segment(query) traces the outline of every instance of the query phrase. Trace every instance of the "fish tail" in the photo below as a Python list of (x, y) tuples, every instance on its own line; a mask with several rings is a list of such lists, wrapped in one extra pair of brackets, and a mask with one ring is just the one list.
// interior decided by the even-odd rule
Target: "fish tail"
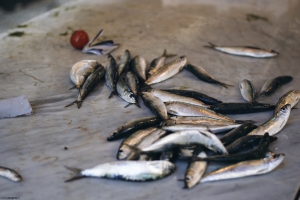
[(132, 105), (132, 103), (128, 103), (124, 108), (126, 108)]
[(209, 45), (202, 46), (208, 48), (213, 48), (213, 49), (217, 46), (215, 44), (208, 42)]
[(81, 174), (81, 172), (82, 170), (78, 168), (76, 168), (65, 166), (65, 168), (75, 173), (75, 175), (69, 179), (65, 180), (65, 182), (68, 182), (76, 180), (84, 177), (85, 176)]
[(227, 84), (220, 82), (218, 82), (218, 84), (226, 88), (227, 90), (228, 88), (229, 87), (235, 87), (233, 85)]
[(136, 101), (135, 105), (139, 108), (141, 108), (139, 102), (137, 98)]
[(77, 105), (77, 107), (79, 110), (81, 106), (83, 101), (76, 101)]
[(112, 96), (117, 95), (116, 91), (112, 91), (108, 98), (109, 100)]
[(69, 89), (70, 90), (77, 88), (77, 85), (74, 86)]
[(65, 106), (66, 107), (72, 106), (73, 104), (77, 103), (77, 100), (75, 100), (75, 101)]
[(176, 54), (167, 54), (167, 50), (165, 48), (164, 51), (162, 55), (162, 57), (164, 57), (168, 58), (176, 56)]

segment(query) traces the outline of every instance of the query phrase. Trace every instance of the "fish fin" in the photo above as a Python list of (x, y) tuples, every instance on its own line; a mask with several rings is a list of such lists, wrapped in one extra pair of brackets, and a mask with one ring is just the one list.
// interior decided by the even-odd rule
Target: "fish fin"
[(70, 90), (77, 88), (77, 85), (74, 86), (69, 89)]
[(77, 100), (75, 100), (75, 101), (65, 106), (66, 107), (72, 106), (73, 104), (77, 103)]
[(177, 179), (177, 181), (185, 181), (185, 179)]
[(176, 56), (176, 54), (167, 54), (167, 50), (165, 49), (162, 55), (162, 57), (170, 58)]
[(139, 103), (136, 99), (136, 101), (135, 105), (139, 108), (141, 108)]
[(297, 107), (293, 107), (292, 109), (299, 109)]
[(108, 98), (109, 100), (113, 95), (117, 95), (115, 91), (112, 91)]
[(77, 105), (77, 107), (79, 110), (81, 106), (83, 101), (76, 101)]
[(65, 168), (75, 173), (75, 175), (69, 179), (65, 180), (65, 182), (69, 182), (72, 181), (85, 177), (85, 176), (81, 174), (81, 172), (82, 170), (78, 168), (76, 168), (65, 166)]
[(207, 43), (211, 46), (206, 45), (202, 47), (210, 48), (214, 48), (213, 49), (217, 46), (214, 44), (209, 42)]
[(126, 108), (132, 105), (132, 103), (128, 103), (124, 108)]

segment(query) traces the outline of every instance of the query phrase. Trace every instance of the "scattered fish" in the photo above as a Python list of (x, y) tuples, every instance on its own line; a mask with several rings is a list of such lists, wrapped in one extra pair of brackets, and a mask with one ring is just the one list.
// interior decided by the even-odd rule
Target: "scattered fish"
[(285, 105), (290, 104), (292, 109), (299, 101), (300, 97), (300, 90), (292, 90), (288, 92), (283, 95), (279, 100), (274, 111), (274, 113), (277, 113), (281, 107), (282, 108)]
[(153, 60), (150, 64), (149, 70), (148, 72), (148, 76), (150, 76), (156, 72), (157, 70), (165, 65), (165, 60), (168, 58), (176, 56), (175, 54), (167, 54), (167, 52), (168, 51), (164, 50), (163, 54), (159, 57)]
[(122, 73), (126, 73), (130, 68), (131, 55), (129, 51), (130, 50), (125, 50), (125, 51), (121, 58), (120, 62), (118, 66), (118, 74), (120, 77)]
[(116, 86), (118, 78), (117, 65), (115, 60), (111, 54), (108, 54), (108, 57), (106, 67), (105, 80), (106, 84), (112, 91), (109, 97), (110, 99), (112, 96), (113, 95), (117, 95), (117, 91)]
[(256, 94), (255, 88), (254, 87), (250, 80), (244, 79), (239, 85), (239, 86), (241, 93), (242, 97), (247, 101), (251, 103), (255, 102)]
[(143, 81), (146, 81), (147, 77), (147, 73), (148, 69), (146, 60), (142, 57), (141, 56), (137, 56), (133, 58), (131, 62), (132, 62), (132, 66), (131, 68), (133, 71), (138, 77), (139, 78)]
[(15, 182), (19, 182), (23, 180), (22, 179), (21, 175), (14, 170), (12, 169), (1, 166), (0, 167), (0, 176), (4, 177)]
[(292, 81), (293, 77), (285, 75), (286, 76), (280, 76), (273, 79), (268, 80), (263, 86), (259, 95), (260, 96), (265, 96), (273, 94), (277, 89), (283, 85), (288, 83)]
[(160, 99), (156, 97), (152, 94), (148, 92), (142, 92), (142, 95), (141, 95), (145, 105), (155, 114), (157, 115), (164, 120), (168, 119), (168, 116), (166, 107), (164, 103)]
[(205, 82), (211, 83), (213, 84), (217, 84), (222, 86), (226, 88), (228, 88), (228, 86), (232, 86), (233, 85), (226, 84), (221, 82), (217, 80), (204, 69), (202, 67), (193, 65), (191, 64), (187, 64), (186, 67), (186, 69), (192, 73), (199, 79)]
[(273, 50), (264, 49), (256, 47), (248, 46), (218, 46), (211, 43), (210, 44), (209, 42), (210, 46), (203, 46), (206, 47), (211, 48), (222, 52), (234, 55), (251, 57), (260, 58), (265, 58), (274, 57), (278, 55), (279, 55), (279, 53)]
[(174, 132), (182, 131), (187, 130), (195, 130), (202, 131), (209, 130), (214, 133), (218, 133), (230, 130), (235, 128), (242, 125), (240, 124), (229, 125), (217, 126), (214, 125), (210, 126), (206, 126), (195, 124), (174, 124), (176, 125), (171, 125), (165, 126), (167, 125), (160, 127), (164, 130)]

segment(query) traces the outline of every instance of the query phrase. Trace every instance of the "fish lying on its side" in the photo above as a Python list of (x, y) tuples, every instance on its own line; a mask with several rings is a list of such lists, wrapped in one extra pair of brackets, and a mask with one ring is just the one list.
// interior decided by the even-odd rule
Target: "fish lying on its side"
[(280, 76), (273, 79), (269, 79), (271, 80), (266, 81), (262, 88), (260, 93), (259, 96), (270, 95), (274, 93), (278, 88), (285, 84), (290, 83), (288, 82), (292, 81), (293, 77), (289, 76)]
[(139, 103), (138, 105), (137, 100), (134, 94), (128, 85), (126, 81), (126, 73), (122, 73), (118, 80), (116, 87), (118, 95), (121, 98), (125, 101), (131, 104), (136, 104), (139, 108)]
[(254, 102), (255, 102), (256, 94), (256, 92), (254, 87), (252, 83), (252, 82), (246, 79), (244, 79), (239, 85), (239, 86), (241, 93), (242, 97), (247, 101), (251, 103)]
[(165, 60), (168, 58), (176, 56), (175, 54), (167, 54), (167, 52), (168, 51), (164, 50), (163, 54), (159, 57), (153, 60), (150, 64), (149, 70), (148, 72), (148, 76), (150, 76), (156, 72), (157, 70), (165, 65)]
[(125, 76), (125, 80), (127, 85), (132, 92), (134, 96), (134, 98), (136, 102), (135, 104), (139, 107), (140, 107), (138, 100), (139, 85), (139, 81), (135, 74), (130, 71), (128, 71)]
[(277, 113), (281, 107), (282, 108), (285, 105), (290, 104), (292, 109), (299, 101), (300, 99), (300, 90), (292, 90), (288, 92), (283, 95), (279, 100), (274, 111), (274, 113)]
[(15, 170), (11, 169), (1, 166), (0, 167), (0, 176), (1, 176), (13, 181), (18, 182), (22, 181), (22, 179), (21, 175), (16, 172)]
[(162, 100), (161, 100), (153, 95), (152, 93), (146, 92), (142, 92), (142, 94), (141, 96), (143, 100), (145, 105), (155, 114), (157, 115), (164, 120), (168, 119), (168, 116), (166, 107)]
[(118, 78), (117, 65), (115, 60), (111, 54), (108, 54), (108, 57), (106, 67), (105, 80), (106, 84), (112, 91), (109, 97), (107, 98), (111, 98), (113, 95), (117, 95), (116, 85), (117, 83)]
[(174, 172), (176, 167), (173, 163), (166, 161), (119, 161), (115, 162), (111, 162), (98, 165), (92, 168), (82, 170), (77, 168), (67, 167), (66, 168), (76, 173), (72, 178), (65, 181), (66, 182), (72, 181), (80, 178), (87, 177), (95, 177), (113, 179), (119, 179), (129, 181), (149, 181), (159, 179), (164, 177)]
[(130, 50), (125, 50), (124, 53), (121, 58), (120, 62), (118, 66), (118, 73), (119, 77), (122, 73), (126, 73), (129, 70), (130, 66), (131, 55), (129, 51)]
[(228, 125), (216, 126), (214, 125), (210, 126), (206, 126), (194, 124), (177, 124), (173, 125), (163, 126), (161, 128), (164, 130), (174, 132), (182, 131), (187, 130), (195, 130), (204, 131), (208, 129), (212, 132), (214, 133), (218, 133), (230, 130), (235, 128), (239, 126), (241, 126), (241, 124)]
[(262, 49), (260, 48), (248, 46), (218, 46), (211, 43), (210, 44), (209, 42), (210, 46), (203, 46), (206, 47), (211, 48), (222, 52), (234, 55), (243, 56), (253, 57), (258, 58), (265, 58), (274, 57), (278, 55), (279, 55), (279, 53), (273, 50)]
[(143, 57), (139, 56), (137, 56), (133, 58), (131, 62), (132, 67), (131, 68), (135, 74), (136, 76), (137, 74), (138, 78), (142, 80), (142, 81), (146, 81), (147, 77), (147, 73), (148, 69), (146, 61)]
[(283, 160), (285, 156), (284, 154), (274, 154), (276, 155), (270, 157), (256, 160), (252, 160), (240, 162), (236, 164), (230, 165), (210, 173), (201, 179), (201, 183), (212, 181), (224, 180), (229, 179), (239, 178), (249, 176), (263, 174), (267, 173), (273, 170), (282, 163)]

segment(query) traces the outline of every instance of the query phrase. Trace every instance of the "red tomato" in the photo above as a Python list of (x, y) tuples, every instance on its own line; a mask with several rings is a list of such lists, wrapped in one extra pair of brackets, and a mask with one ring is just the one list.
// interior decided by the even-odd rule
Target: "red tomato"
[(84, 46), (89, 42), (89, 38), (87, 33), (85, 31), (81, 30), (78, 30), (74, 32), (71, 37), (70, 40), (71, 45), (76, 49), (80, 49), (79, 50), (83, 49)]

